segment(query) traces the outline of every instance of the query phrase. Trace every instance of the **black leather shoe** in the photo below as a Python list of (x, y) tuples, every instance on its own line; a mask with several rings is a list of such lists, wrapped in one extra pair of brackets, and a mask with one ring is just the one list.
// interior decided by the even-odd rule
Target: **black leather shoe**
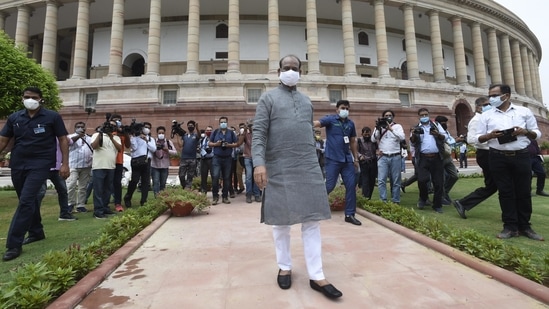
[(536, 191), (536, 195), (541, 196), (543, 196), (548, 197), (549, 195), (549, 194), (543, 191)]
[(356, 225), (361, 225), (361, 222), (358, 220), (353, 216), (346, 216), (345, 218), (345, 222), (346, 222)]
[(526, 230), (519, 231), (519, 234), (527, 237), (533, 240), (544, 241), (544, 238), (540, 235), (536, 233), (533, 229), (529, 228), (528, 229), (524, 229)]
[(283, 271), (279, 269), (278, 275), (277, 278), (277, 282), (280, 288), (283, 289), (289, 289), (291, 286), (291, 273), (286, 275), (281, 275), (279, 274)]
[(9, 248), (3, 256), (3, 260), (6, 261), (12, 260), (20, 256), (22, 249), (20, 248), (11, 248), (10, 250)]
[(32, 243), (38, 241), (43, 240), (45, 239), (45, 235), (41, 235), (43, 236), (30, 236), (24, 239), (23, 243), (22, 244), (24, 245)]
[(496, 237), (500, 239), (508, 239), (513, 237), (517, 237), (519, 236), (519, 232), (517, 231), (513, 231), (506, 228), (504, 228)]
[(130, 208), (132, 207), (131, 198), (128, 196), (124, 196), (124, 203), (126, 208)]
[(329, 284), (322, 286), (318, 285), (314, 280), (310, 280), (310, 287), (314, 290), (318, 291), (322, 293), (327, 297), (331, 299), (340, 298), (343, 294), (338, 290), (331, 284)]
[(465, 210), (463, 206), (459, 201), (460, 200), (454, 200), (453, 202), (454, 206), (456, 209), (461, 218), (466, 219), (467, 219), (466, 215), (465, 214)]
[(406, 186), (405, 185), (401, 185), (400, 188), (403, 193), (406, 193), (405, 188)]

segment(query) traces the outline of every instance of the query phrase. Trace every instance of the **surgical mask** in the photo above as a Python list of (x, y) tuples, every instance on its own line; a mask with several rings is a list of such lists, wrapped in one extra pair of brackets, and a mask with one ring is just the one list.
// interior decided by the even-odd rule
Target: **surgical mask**
[(39, 101), (32, 99), (25, 99), (23, 102), (26, 109), (31, 110), (36, 110), (39, 106)]
[(489, 99), (490, 105), (496, 108), (497, 108), (503, 104), (503, 101), (501, 100), (501, 96), (497, 96), (499, 97), (490, 97)]
[(429, 117), (427, 116), (423, 116), (425, 117), (420, 117), (420, 122), (423, 123), (428, 123), (429, 121)]
[(78, 134), (80, 134), (84, 132), (84, 128), (76, 128), (75, 132)]
[(150, 129), (145, 127), (146, 128), (143, 128), (142, 132), (144, 133), (142, 134), (149, 135), (150, 133)]
[(164, 140), (165, 138), (165, 134), (158, 134), (158, 139), (160, 140)]
[(187, 127), (190, 132), (193, 132), (195, 128), (194, 126), (189, 126)]
[(203, 132), (201, 135), (201, 138), (204, 138), (205, 136), (205, 134)]
[(222, 129), (226, 129), (228, 125), (225, 121), (224, 123), (220, 123), (220, 128)]
[(285, 85), (292, 87), (296, 85), (300, 77), (299, 72), (298, 72), (291, 70), (287, 70), (289, 71), (280, 72), (279, 80)]
[(492, 106), (490, 105), (484, 105), (486, 106), (482, 106), (482, 111), (483, 113), (487, 111), (492, 109)]
[(211, 137), (210, 136), (212, 132), (210, 131), (211, 132), (207, 132), (205, 133), (207, 137)]
[(385, 117), (388, 123), (392, 123), (393, 119), (392, 117)]
[(118, 121), (114, 121), (116, 122), (116, 125), (119, 129), (122, 125), (121, 121), (117, 120)]
[(349, 111), (347, 110), (340, 110), (339, 113), (339, 117), (342, 118), (347, 118), (349, 114)]
[(243, 134), (244, 132), (244, 128), (240, 128), (240, 134)]

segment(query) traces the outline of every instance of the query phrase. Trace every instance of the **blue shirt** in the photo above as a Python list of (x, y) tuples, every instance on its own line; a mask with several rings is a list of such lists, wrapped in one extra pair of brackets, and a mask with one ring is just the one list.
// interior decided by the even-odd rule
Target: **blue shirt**
[(181, 158), (184, 159), (196, 159), (196, 155), (199, 144), (199, 139), (197, 134), (195, 133), (186, 133), (181, 137), (183, 142), (182, 152), (181, 153)]
[(45, 168), (50, 169), (56, 167), (57, 137), (63, 137), (68, 135), (66, 128), (61, 116), (56, 112), (41, 107), (31, 119), (26, 109), (15, 112), (9, 116), (6, 123), (0, 132), (0, 135), (9, 138), (14, 138), (14, 145), (11, 151), (11, 156), (10, 167), (13, 169), (38, 169)]
[(319, 120), (321, 126), (326, 128), (326, 136), (327, 136), (325, 148), (325, 158), (327, 158), (339, 162), (353, 162), (353, 157), (350, 148), (350, 140), (352, 137), (356, 137), (356, 129), (353, 121), (347, 118), (342, 121), (339, 116), (334, 114), (335, 115), (327, 115)]
[[(223, 140), (228, 143), (236, 143), (237, 139), (236, 134), (231, 130), (227, 128), (224, 134), (221, 129), (217, 129), (210, 135), (210, 140), (213, 144)], [(213, 148), (213, 152), (215, 156), (224, 157), (228, 157), (232, 156), (233, 148), (225, 147), (227, 148), (223, 149), (219, 146)]]

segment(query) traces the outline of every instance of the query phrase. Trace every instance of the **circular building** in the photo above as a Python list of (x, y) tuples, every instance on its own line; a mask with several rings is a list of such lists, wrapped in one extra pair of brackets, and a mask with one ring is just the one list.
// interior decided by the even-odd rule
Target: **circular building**
[[(538, 67), (542, 53), (539, 41), (524, 22), (506, 8), (491, 0), (329, 0), (325, 1), (307, 0), (151, 0), (147, 1), (117, 0), (0, 0), (0, 26), (18, 45), (27, 47), (32, 57), (57, 76), (64, 107), (61, 111), (70, 129), (76, 121), (87, 120), (90, 128), (103, 122), (105, 113), (120, 113), (126, 120), (133, 118), (169, 127), (173, 118), (182, 121), (194, 119), (202, 129), (209, 124), (215, 127), (220, 116), (228, 116), (230, 124), (235, 125), (254, 115), (256, 103), (262, 92), (274, 88), (278, 83), (277, 71), (280, 58), (287, 54), (296, 54), (303, 62), (300, 90), (310, 96), (318, 116), (334, 112), (337, 99), (348, 99), (351, 103), (351, 117), (359, 127), (372, 126), (383, 109), (394, 109), (397, 121), (407, 126), (417, 123), (417, 108), (427, 107), (433, 116), (444, 115), (450, 119), (453, 134), (465, 134), (468, 121), (473, 115), (475, 98), (487, 94), (489, 84), (504, 83), (512, 86), (512, 102), (531, 108), (543, 132), (548, 132), (547, 110), (543, 103)], [(97, 113), (86, 114), (92, 107)]]

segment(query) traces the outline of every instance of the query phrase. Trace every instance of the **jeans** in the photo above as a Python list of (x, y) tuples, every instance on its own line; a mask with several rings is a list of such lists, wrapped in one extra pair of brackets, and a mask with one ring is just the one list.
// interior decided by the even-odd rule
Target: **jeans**
[[(60, 216), (66, 215), (70, 216), (71, 212), (68, 201), (68, 194), (66, 182), (64, 178), (60, 176), (58, 170), (54, 170), (49, 172), (49, 178), (54, 186), (57, 192), (58, 197), (58, 201), (60, 208)], [(46, 193), (47, 187), (47, 181), (44, 182), (40, 189), (38, 193), (38, 198), (40, 205)]]
[(112, 188), (111, 190), (114, 197), (114, 201), (115, 205), (120, 204), (121, 204), (122, 196), (122, 186), (121, 182), (124, 171), (124, 169), (123, 164), (116, 164), (114, 172), (113, 183)]
[(153, 190), (155, 197), (161, 191), (165, 189), (165, 186), (167, 181), (169, 170), (168, 168), (151, 168), (151, 175), (153, 186)]
[(345, 215), (350, 216), (355, 214), (356, 210), (356, 201), (355, 178), (355, 168), (353, 162), (338, 162), (327, 158), (325, 159), (326, 179), (326, 188), (328, 195), (335, 187), (340, 173), (346, 190), (345, 197), (346, 204), (345, 209)]
[(93, 193), (94, 215), (100, 216), (104, 215), (104, 211), (108, 210), (108, 205), (111, 193), (111, 191), (114, 175), (114, 169), (94, 169), (93, 172)]
[(24, 237), (27, 232), (29, 237), (39, 237), (44, 235), (43, 226), (41, 222), (41, 217), (37, 193), (42, 185), (49, 178), (49, 168), (29, 170), (11, 169), (11, 179), (19, 200), (18, 205), (11, 222), (7, 237), (6, 248), (10, 249), (15, 248), (21, 248), (23, 243)]
[(402, 158), (400, 155), (390, 156), (382, 155), (378, 160), (378, 189), (381, 201), (387, 202), (387, 187), (386, 182), (388, 177), (392, 185), (390, 185), (391, 191), (391, 201), (395, 203), (400, 203), (400, 194), (401, 176)]
[(245, 173), (246, 177), (245, 182), (246, 192), (246, 196), (253, 196), (251, 195), (258, 197), (260, 196), (260, 191), (253, 178), (253, 162), (252, 158), (244, 158), (245, 168)]
[(223, 157), (218, 156), (214, 156), (212, 163), (212, 192), (213, 198), (219, 198), (219, 180), (221, 175), (223, 182), (222, 193), (222, 198), (228, 198), (228, 194), (231, 186), (231, 170), (232, 158), (231, 156)]

